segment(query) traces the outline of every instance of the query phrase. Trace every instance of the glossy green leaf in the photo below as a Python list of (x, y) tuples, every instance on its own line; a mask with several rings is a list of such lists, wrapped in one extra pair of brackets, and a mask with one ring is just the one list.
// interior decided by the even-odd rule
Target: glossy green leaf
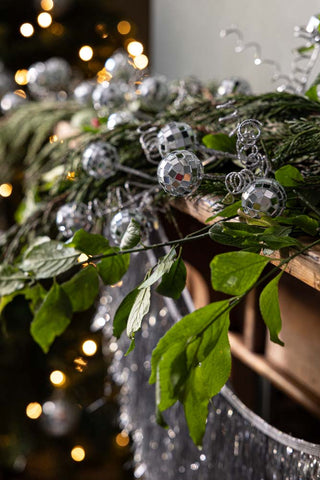
[(36, 279), (42, 279), (54, 277), (69, 270), (73, 266), (77, 264), (77, 260), (80, 254), (80, 252), (72, 248), (67, 248), (63, 243), (56, 241), (49, 241), (35, 246), (24, 255), (22, 263), (19, 267), (24, 271), (33, 273)]
[(141, 238), (141, 226), (139, 222), (138, 222), (133, 218), (131, 218), (130, 222), (123, 236), (122, 237), (120, 245), (120, 250), (124, 250), (133, 248), (134, 247), (140, 242)]
[(230, 205), (227, 206), (220, 211), (214, 215), (206, 219), (206, 223), (210, 222), (218, 217), (223, 217), (227, 218), (232, 217), (237, 215), (238, 211), (241, 206), (241, 200), (239, 200)]
[(34, 313), (40, 308), (40, 307), (44, 299), (48, 292), (43, 287), (40, 283), (37, 283), (36, 285), (31, 288), (26, 288), (22, 291), (25, 297), (29, 302), (29, 306), (33, 314)]
[(185, 264), (180, 256), (172, 265), (169, 271), (163, 275), (161, 282), (158, 286), (156, 290), (159, 294), (176, 299), (180, 298), (182, 292), (185, 287), (187, 274)]
[(34, 339), (40, 346), (45, 353), (47, 353), (55, 338), (63, 333), (71, 321), (72, 311), (72, 307), (68, 297), (61, 287), (57, 284), (55, 282), (46, 296), (41, 306), (35, 315), (31, 325), (31, 334)]
[[(98, 270), (99, 274), (103, 281), (105, 285), (112, 285), (120, 281), (123, 276), (129, 268), (130, 260), (130, 254), (116, 254), (118, 255), (111, 256), (107, 258), (102, 259), (97, 265)], [(114, 248), (107, 250), (105, 254), (116, 252), (119, 250), (114, 247)]]
[(304, 180), (299, 170), (295, 167), (291, 165), (285, 165), (278, 169), (275, 173), (275, 177), (278, 182), (285, 187), (293, 187), (298, 185), (302, 183)]
[(81, 229), (76, 232), (71, 241), (68, 245), (75, 248), (81, 252), (89, 255), (93, 256), (105, 253), (110, 247), (109, 241), (104, 237), (102, 235), (94, 234), (89, 233), (82, 229)]
[(149, 311), (150, 307), (150, 300), (151, 296), (150, 291), (150, 287), (145, 287), (147, 288), (140, 289), (138, 294), (136, 297), (129, 315), (127, 325), (127, 334), (129, 338), (133, 337), (136, 331), (137, 331), (141, 328), (141, 324), (144, 317)]
[(214, 257), (210, 264), (211, 272), (211, 279), (214, 290), (223, 292), (224, 293), (237, 296), (244, 294), (252, 288), (258, 279), (263, 270), (270, 260), (267, 258), (254, 253), (242, 251), (237, 251), (220, 254)]
[(180, 390), (187, 378), (188, 374), (186, 352), (186, 346), (185, 342), (177, 342), (172, 344), (162, 356), (157, 367), (157, 380), (158, 384), (156, 388), (158, 388), (157, 403), (157, 407), (159, 411), (163, 411), (172, 406), (178, 399)]
[(210, 228), (209, 233), (210, 238), (214, 241), (221, 244), (245, 249), (250, 248), (254, 248), (256, 252), (260, 251), (261, 247), (259, 244), (259, 236), (263, 233), (264, 229), (259, 226), (249, 225), (241, 223), (229, 222), (220, 222), (215, 224)]
[(236, 153), (236, 141), (235, 137), (229, 137), (228, 135), (220, 133), (216, 133), (218, 134), (209, 134), (204, 136), (202, 140), (203, 144), (208, 148), (220, 151), (232, 153)]
[(119, 338), (124, 330), (126, 329), (128, 319), (132, 308), (136, 298), (139, 292), (138, 287), (132, 291), (123, 299), (116, 312), (114, 317), (113, 324), (113, 335)]
[(134, 336), (132, 339), (129, 347), (125, 354), (125, 356), (127, 356), (134, 350), (135, 346), (135, 341)]
[(82, 269), (69, 280), (61, 285), (61, 287), (68, 296), (74, 312), (84, 311), (91, 307), (98, 295), (99, 291), (99, 278), (97, 270), (94, 266), (90, 265)]
[(299, 228), (304, 232), (312, 236), (315, 236), (319, 230), (319, 222), (313, 218), (307, 215), (296, 215), (298, 216), (288, 217), (279, 217), (277, 218), (278, 222), (282, 224), (286, 224), (295, 226)]
[(313, 85), (305, 92), (305, 96), (309, 98), (311, 100), (315, 101), (319, 101), (318, 92), (318, 87), (317, 85)]
[(278, 285), (283, 273), (283, 271), (279, 274), (267, 284), (261, 293), (259, 300), (259, 304), (261, 313), (264, 321), (270, 332), (270, 337), (271, 341), (283, 346), (284, 344), (279, 338), (278, 334), (281, 330), (282, 323), (279, 303), (278, 292)]
[(23, 289), (28, 278), (24, 273), (13, 267), (9, 265), (2, 265), (0, 268), (0, 297), (6, 296), (11, 294), (19, 290)]
[(171, 249), (170, 252), (163, 257), (160, 258), (156, 266), (152, 269), (153, 271), (139, 287), (139, 289), (143, 289), (149, 287), (155, 283), (166, 273), (170, 270), (176, 258), (176, 254), (175, 249)]

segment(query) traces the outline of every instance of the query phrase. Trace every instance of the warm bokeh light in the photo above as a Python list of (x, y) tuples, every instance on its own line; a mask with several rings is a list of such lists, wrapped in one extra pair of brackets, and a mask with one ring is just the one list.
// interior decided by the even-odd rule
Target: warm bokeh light
[(16, 90), (15, 89), (14, 94), (15, 94), (20, 97), (26, 99), (27, 97), (26, 92), (24, 90), (20, 89)]
[(99, 83), (108, 82), (111, 80), (112, 76), (106, 69), (107, 68), (102, 68), (97, 74), (97, 82)]
[(60, 23), (54, 22), (56, 23), (53, 23), (50, 29), (50, 32), (55, 35), (58, 36), (64, 35), (63, 34), (65, 29), (63, 25)]
[(131, 29), (131, 25), (128, 21), (122, 20), (124, 21), (120, 21), (117, 26), (117, 29), (120, 34), (125, 35), (129, 33)]
[(126, 447), (129, 443), (129, 438), (128, 434), (124, 431), (123, 431), (117, 435), (115, 439), (116, 442), (119, 447)]
[(82, 446), (78, 445), (74, 447), (73, 447), (71, 451), (71, 457), (74, 461), (79, 462), (83, 461), (85, 458), (85, 450)]
[(109, 286), (112, 288), (121, 287), (123, 285), (123, 281), (121, 280), (115, 284)]
[(66, 381), (66, 377), (64, 373), (63, 372), (59, 370), (54, 370), (50, 375), (50, 380), (53, 385), (58, 386), (62, 386), (64, 385)]
[(42, 412), (42, 408), (40, 404), (37, 402), (31, 402), (33, 403), (29, 403), (26, 408), (26, 414), (28, 418), (33, 419), (37, 419), (41, 416)]
[(5, 197), (9, 197), (12, 193), (13, 188), (11, 184), (7, 183), (5, 183), (0, 185), (0, 196)]
[(34, 28), (32, 24), (28, 23), (25, 23), (20, 26), (20, 32), (22, 36), (27, 37), (27, 38), (32, 36), (34, 32)]
[(96, 353), (97, 349), (97, 345), (95, 341), (91, 340), (86, 340), (82, 345), (82, 350), (84, 354), (88, 356), (92, 356)]
[[(75, 172), (73, 171), (69, 171), (67, 174), (67, 180), (71, 180), (71, 181), (75, 180)], [(81, 255), (80, 255), (78, 259), (79, 262), (79, 259)], [(85, 256), (87, 257), (86, 254)]]
[(134, 59), (134, 63), (135, 67), (141, 70), (147, 67), (149, 62), (148, 58), (146, 55), (142, 54), (137, 56)]
[(141, 42), (135, 41), (131, 41), (127, 46), (127, 50), (130, 55), (134, 56), (138, 56), (142, 54), (144, 49), (143, 45)]
[(16, 71), (15, 76), (15, 82), (19, 85), (26, 85), (28, 82), (28, 70), (26, 69), (20, 69)]
[(79, 56), (81, 60), (85, 61), (89, 61), (92, 59), (93, 55), (93, 50), (91, 46), (85, 45), (86, 46), (82, 46), (79, 51)]
[(41, 0), (41, 8), (44, 10), (49, 11), (53, 9), (54, 5), (54, 4), (53, 0)]
[(37, 19), (39, 26), (43, 28), (47, 28), (51, 25), (52, 21), (52, 16), (47, 12), (43, 12), (38, 15)]

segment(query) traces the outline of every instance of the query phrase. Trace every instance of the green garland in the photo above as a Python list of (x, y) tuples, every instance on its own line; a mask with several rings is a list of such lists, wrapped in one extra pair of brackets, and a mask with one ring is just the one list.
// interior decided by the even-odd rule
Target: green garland
[[(157, 384), (157, 416), (159, 423), (164, 424), (162, 412), (178, 401), (183, 403), (191, 437), (200, 446), (206, 424), (208, 401), (222, 389), (230, 374), (231, 358), (228, 336), (230, 311), (257, 285), (264, 284), (259, 303), (262, 316), (270, 332), (270, 339), (280, 345), (281, 318), (278, 297), (278, 285), (284, 270), (274, 269), (265, 273), (265, 267), (271, 262), (273, 251), (291, 246), (292, 255), (282, 258), (279, 267), (285, 267), (293, 258), (319, 243), (320, 201), (319, 191), (320, 183), (320, 104), (303, 97), (283, 93), (234, 98), (240, 119), (257, 118), (263, 123), (261, 146), (272, 161), (275, 177), (284, 187), (288, 196), (287, 207), (281, 217), (253, 219), (243, 215), (239, 198), (227, 194), (224, 183), (225, 174), (234, 170), (235, 141), (227, 136), (235, 124), (218, 122), (223, 113), (215, 108), (217, 101), (205, 91), (203, 95), (188, 99), (178, 108), (171, 106), (155, 117), (140, 111), (142, 120), (108, 131), (104, 122), (96, 128), (85, 125), (81, 133), (62, 142), (48, 143), (57, 121), (70, 119), (79, 113), (79, 107), (70, 102), (61, 105), (27, 104), (10, 117), (3, 119), (0, 134), (0, 165), (6, 181), (10, 181), (19, 170), (24, 175), (25, 197), (17, 211), (17, 223), (0, 238), (0, 253), (3, 263), (0, 269), (0, 314), (5, 322), (7, 305), (18, 295), (23, 295), (33, 315), (30, 332), (36, 341), (46, 353), (57, 336), (62, 334), (71, 321), (74, 313), (87, 310), (93, 305), (99, 293), (99, 282), (109, 285), (117, 283), (127, 271), (131, 253), (167, 245), (172, 248), (146, 274), (144, 280), (123, 300), (114, 318), (114, 335), (119, 338), (125, 329), (132, 341), (129, 351), (134, 347), (134, 337), (150, 307), (150, 293), (155, 284), (158, 294), (178, 299), (186, 282), (186, 272), (182, 257), (183, 244), (208, 236), (214, 241), (239, 249), (213, 257), (210, 264), (213, 289), (230, 296), (225, 300), (212, 303), (186, 316), (171, 328), (159, 342), (152, 355), (152, 370), (150, 382)], [(140, 225), (132, 220), (119, 247), (112, 247), (102, 235), (103, 221), (97, 221), (92, 233), (79, 230), (67, 244), (61, 240), (55, 225), (56, 212), (61, 205), (70, 201), (85, 202), (110, 198), (110, 206), (117, 208), (116, 189), (123, 189), (129, 175), (119, 172), (108, 180), (91, 178), (82, 171), (80, 161), (82, 151), (89, 142), (98, 139), (107, 140), (118, 148), (121, 163), (156, 177), (156, 167), (146, 161), (140, 146), (137, 128), (147, 118), (159, 127), (171, 120), (186, 121), (196, 130), (206, 146), (224, 153), (207, 170), (215, 174), (214, 181), (204, 180), (195, 196), (219, 196), (218, 211), (212, 218), (217, 222), (189, 235), (160, 245), (146, 245), (142, 243)], [(169, 197), (158, 191), (153, 198), (157, 209), (168, 211)], [(132, 187), (132, 195), (142, 192), (140, 186)], [(298, 239), (303, 235), (309, 237), (307, 246)], [(79, 262), (80, 254), (86, 255), (86, 260)], [(259, 255), (262, 249), (268, 256)], [(240, 215), (241, 221), (233, 220)]]

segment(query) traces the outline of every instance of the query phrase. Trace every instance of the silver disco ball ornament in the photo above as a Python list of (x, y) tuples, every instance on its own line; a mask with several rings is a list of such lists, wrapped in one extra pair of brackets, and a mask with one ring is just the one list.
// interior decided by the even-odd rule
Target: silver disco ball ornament
[(115, 165), (118, 161), (118, 154), (116, 148), (110, 144), (106, 142), (101, 141), (97, 141), (89, 144), (85, 149), (82, 155), (82, 167), (89, 175), (98, 179), (101, 178), (108, 178), (114, 174), (115, 169)]
[(69, 238), (77, 231), (81, 229), (88, 231), (91, 229), (93, 222), (92, 216), (87, 207), (84, 203), (71, 202), (64, 205), (60, 207), (56, 215), (56, 223), (58, 230), (62, 233), (64, 237)]
[(97, 85), (93, 91), (92, 96), (92, 101), (94, 109), (96, 110), (99, 116), (107, 116), (110, 110), (121, 107), (125, 100), (125, 95), (128, 90), (127, 84), (123, 82), (104, 82)]
[(113, 80), (122, 80), (127, 81), (135, 74), (135, 70), (129, 57), (127, 53), (123, 50), (117, 50), (113, 55), (106, 60), (105, 65), (106, 70), (112, 75)]
[(195, 133), (189, 125), (185, 123), (181, 122), (170, 122), (162, 128), (158, 133), (158, 138), (159, 152), (161, 156), (165, 156), (170, 152), (174, 150), (194, 148), (196, 141), (196, 137)]
[(108, 130), (112, 130), (118, 126), (121, 125), (128, 124), (133, 122), (135, 118), (133, 114), (131, 112), (127, 111), (119, 111), (113, 113), (108, 117), (107, 126)]
[(48, 434), (52, 436), (57, 437), (68, 435), (76, 426), (80, 417), (80, 411), (77, 405), (64, 398), (52, 398), (43, 403), (42, 408), (42, 413), (40, 419), (42, 429)]
[(202, 163), (194, 153), (186, 150), (178, 150), (170, 153), (162, 159), (158, 166), (157, 175), (159, 183), (166, 192), (174, 196), (184, 196), (189, 194), (196, 190), (200, 184), (204, 173)]
[(54, 57), (44, 62), (38, 62), (30, 66), (28, 70), (28, 87), (33, 96), (37, 98), (44, 98), (51, 95), (52, 96), (62, 91), (67, 90), (70, 84), (71, 74), (71, 69), (68, 63), (63, 58)]
[(238, 77), (230, 77), (232, 78), (225, 79), (222, 81), (217, 90), (218, 95), (220, 96), (224, 96), (236, 94), (250, 95), (252, 92), (250, 84), (245, 79)]
[(170, 95), (168, 86), (166, 78), (161, 76), (156, 76), (154, 77), (148, 77), (142, 81), (139, 89), (140, 91), (139, 97), (141, 106), (146, 110), (155, 111), (160, 111), (169, 101)]
[(73, 95), (75, 100), (81, 105), (90, 105), (92, 102), (92, 96), (93, 92), (96, 87), (96, 82), (91, 80), (87, 80), (82, 82), (75, 88)]
[(123, 209), (115, 214), (112, 218), (110, 224), (110, 234), (115, 244), (120, 245), (123, 236), (131, 220), (131, 219), (135, 219), (141, 226), (142, 230), (146, 233), (149, 228), (151, 224), (151, 220), (145, 215), (139, 211), (127, 209)]
[(261, 178), (256, 180), (248, 185), (242, 194), (242, 206), (244, 213), (252, 217), (260, 218), (263, 214), (274, 218), (282, 213), (286, 205), (286, 193), (283, 187), (274, 179)]
[(8, 113), (27, 102), (27, 101), (26, 97), (22, 94), (14, 92), (7, 92), (2, 98), (0, 103), (1, 111), (3, 114)]

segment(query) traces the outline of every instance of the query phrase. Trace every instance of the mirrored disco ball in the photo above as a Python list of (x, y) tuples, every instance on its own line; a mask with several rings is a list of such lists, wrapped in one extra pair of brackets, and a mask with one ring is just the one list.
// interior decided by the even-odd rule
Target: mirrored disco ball
[(139, 99), (140, 99), (141, 106), (147, 110), (155, 111), (159, 111), (168, 103), (169, 99), (169, 90), (166, 78), (161, 76), (157, 76), (153, 77), (148, 77), (142, 81), (139, 89), (140, 91)]
[(152, 218), (148, 218), (148, 216), (136, 210), (127, 209), (123, 209), (115, 214), (111, 220), (110, 225), (110, 233), (113, 240), (117, 245), (119, 245), (124, 234), (131, 220), (131, 219), (135, 219), (141, 226), (142, 230), (142, 235), (146, 235), (152, 226)]
[(93, 220), (87, 206), (83, 203), (72, 202), (66, 204), (59, 208), (56, 215), (56, 223), (58, 230), (62, 233), (64, 237), (69, 238), (78, 230), (81, 229), (88, 231), (90, 230), (93, 224)]
[(28, 70), (28, 88), (34, 97), (41, 98), (45, 97), (51, 93), (57, 93), (63, 90), (67, 90), (70, 84), (71, 74), (71, 69), (68, 63), (63, 58), (54, 57), (44, 62), (38, 62), (30, 66)]
[(201, 182), (203, 174), (203, 166), (201, 162), (195, 154), (186, 150), (178, 150), (170, 153), (160, 161), (158, 168), (157, 173), (159, 183), (166, 192), (174, 196), (185, 196), (197, 189)]
[(115, 165), (118, 160), (118, 154), (116, 148), (110, 144), (106, 142), (100, 141), (89, 143), (89, 145), (85, 149), (82, 155), (82, 166), (85, 171), (91, 176), (97, 178), (108, 178), (114, 174), (115, 170)]
[(253, 217), (259, 217), (262, 215), (267, 215), (271, 217), (275, 217), (281, 214), (286, 205), (286, 193), (283, 187), (275, 180), (271, 179), (262, 178), (254, 181), (242, 192), (242, 206), (244, 213)]
[(123, 82), (103, 82), (102, 84), (98, 84), (93, 91), (92, 96), (93, 107), (97, 111), (100, 116), (106, 116), (111, 109), (117, 108), (121, 106), (124, 102), (125, 98), (124, 96), (128, 89), (127, 85)]
[(14, 92), (7, 92), (2, 98), (0, 104), (1, 109), (2, 113), (7, 113), (13, 110), (23, 104), (27, 102), (27, 99), (23, 96)]
[(92, 103), (92, 96), (93, 92), (96, 87), (96, 82), (93, 80), (88, 80), (81, 82), (75, 89), (73, 94), (74, 98), (79, 104), (83, 105), (87, 105)]
[(118, 126), (120, 125), (132, 123), (135, 119), (133, 114), (131, 112), (127, 111), (120, 111), (112, 113), (108, 118), (107, 125), (108, 130), (112, 130)]
[(222, 81), (217, 90), (217, 92), (219, 96), (223, 96), (235, 94), (239, 94), (248, 95), (252, 94), (252, 92), (251, 87), (248, 81), (242, 78), (238, 77), (230, 77), (232, 78), (225, 79)]
[(128, 54), (123, 50), (117, 50), (113, 55), (106, 60), (105, 65), (106, 70), (112, 75), (113, 80), (123, 80), (127, 81), (135, 74), (135, 70), (130, 61)]
[(53, 398), (43, 403), (42, 408), (42, 413), (40, 419), (41, 425), (44, 431), (50, 435), (55, 436), (63, 436), (69, 434), (76, 425), (80, 416), (80, 412), (78, 406), (63, 398)]
[(157, 138), (158, 138), (159, 150), (161, 156), (165, 156), (170, 152), (174, 150), (183, 149), (194, 148), (196, 141), (196, 137), (195, 133), (189, 125), (185, 123), (181, 122), (170, 122), (159, 130)]

